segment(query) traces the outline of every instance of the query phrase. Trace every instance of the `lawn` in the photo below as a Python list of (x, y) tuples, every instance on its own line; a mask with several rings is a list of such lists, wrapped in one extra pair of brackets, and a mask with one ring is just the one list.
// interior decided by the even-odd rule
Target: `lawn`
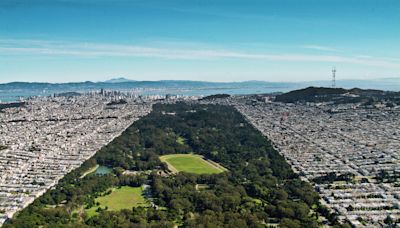
[(143, 191), (141, 187), (134, 187), (124, 186), (120, 188), (113, 188), (111, 194), (104, 196), (96, 198), (94, 202), (98, 202), (101, 206), (95, 206), (91, 208), (86, 210), (89, 217), (97, 214), (96, 210), (100, 207), (103, 209), (107, 206), (107, 210), (114, 211), (118, 211), (122, 209), (132, 209), (132, 207), (141, 206), (147, 206), (149, 205), (145, 198), (142, 196)]
[(220, 173), (226, 171), (221, 167), (216, 165), (203, 159), (203, 157), (199, 155), (189, 154), (173, 154), (169, 155), (165, 155), (160, 157), (161, 162), (166, 162), (169, 168), (173, 172), (185, 172), (197, 174), (215, 174)]
[(184, 138), (180, 136), (179, 135), (176, 141), (178, 144), (183, 145), (184, 145), (186, 141), (185, 138)]

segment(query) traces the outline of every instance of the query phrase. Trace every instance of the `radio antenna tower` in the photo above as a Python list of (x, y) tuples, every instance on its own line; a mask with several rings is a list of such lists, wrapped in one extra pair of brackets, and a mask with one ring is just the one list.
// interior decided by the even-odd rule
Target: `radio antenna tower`
[(335, 65), (332, 69), (332, 88), (336, 88), (336, 68)]

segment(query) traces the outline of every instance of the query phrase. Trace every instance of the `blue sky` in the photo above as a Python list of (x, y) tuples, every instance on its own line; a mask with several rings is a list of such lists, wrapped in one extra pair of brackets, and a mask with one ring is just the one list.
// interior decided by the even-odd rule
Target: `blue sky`
[(293, 0), (180, 0), (144, 1), (136, 0), (0, 0), (0, 82), (21, 81), (42, 81), (57, 82), (93, 80), (99, 81), (122, 76), (136, 80), (161, 80), (166, 79), (216, 81), (242, 81), (247, 80), (290, 81), (329, 80), (332, 66), (337, 66), (337, 79), (368, 79), (400, 77), (400, 0), (307, 0), (303, 1)]

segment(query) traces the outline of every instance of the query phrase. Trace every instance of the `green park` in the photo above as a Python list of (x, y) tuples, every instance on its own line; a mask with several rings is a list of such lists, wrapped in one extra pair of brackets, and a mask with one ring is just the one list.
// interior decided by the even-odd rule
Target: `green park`
[(192, 154), (172, 154), (166, 155), (160, 157), (160, 161), (167, 163), (168, 167), (171, 171), (175, 173), (180, 172), (184, 172), (198, 174), (217, 174), (225, 171), (224, 168), (210, 161), (204, 160), (203, 156)]

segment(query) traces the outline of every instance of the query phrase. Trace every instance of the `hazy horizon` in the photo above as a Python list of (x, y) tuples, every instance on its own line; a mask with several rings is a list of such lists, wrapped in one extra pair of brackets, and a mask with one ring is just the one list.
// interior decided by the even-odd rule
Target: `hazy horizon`
[[(277, 83), (304, 83), (323, 82), (327, 82), (331, 83), (331, 79), (320, 80), (298, 81), (282, 81), (284, 80), (279, 81), (255, 80), (230, 81), (219, 81), (205, 80), (177, 79), (178, 80), (173, 79), (169, 79), (151, 80), (152, 79), (144, 80), (138, 80), (132, 79), (125, 77), (115, 77), (113, 78), (109, 78), (105, 80), (99, 81), (92, 80), (72, 81), (62, 81), (58, 82), (52, 81), (16, 81), (0, 82), (0, 84), (19, 83), (46, 83), (55, 84), (78, 83), (82, 83), (87, 82), (100, 83), (109, 82), (109, 81), (121, 79), (133, 82), (147, 82), (170, 81), (189, 81), (196, 82), (219, 83), (237, 83), (250, 82), (254, 81), (254, 82)], [(356, 79), (352, 78), (335, 80), (338, 82), (339, 81), (372, 81), (399, 80), (400, 82), (400, 78), (396, 77), (385, 77), (381, 78), (361, 79)]]

